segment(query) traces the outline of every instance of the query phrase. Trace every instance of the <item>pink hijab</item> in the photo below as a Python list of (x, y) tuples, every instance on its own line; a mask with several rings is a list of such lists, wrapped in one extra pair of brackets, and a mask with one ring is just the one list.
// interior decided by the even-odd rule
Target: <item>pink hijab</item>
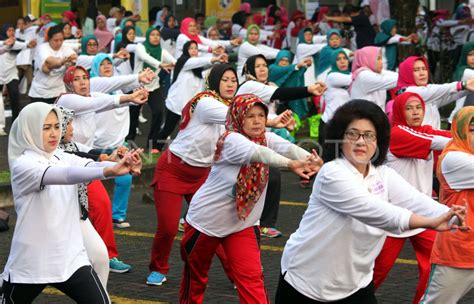
[(415, 61), (419, 60), (423, 61), (429, 73), (428, 67), (428, 63), (425, 57), (417, 56), (411, 56), (407, 58), (404, 61), (399, 64), (399, 70), (396, 91), (398, 91), (401, 89), (411, 86), (417, 86), (417, 85), (414, 78), (414, 72), (413, 70)]
[(251, 7), (250, 3), (246, 2), (242, 2), (244, 3), (241, 3), (240, 7), (240, 11), (244, 11), (247, 14), (251, 14)]
[(181, 21), (180, 32), (185, 35), (190, 39), (194, 41), (199, 44), (202, 44), (199, 35), (191, 35), (188, 30), (189, 24), (192, 22), (196, 22), (193, 18), (189, 17), (186, 18)]
[(382, 49), (378, 47), (369, 46), (355, 51), (354, 59), (352, 65), (352, 80), (354, 81), (359, 73), (365, 70), (375, 71), (375, 69), (377, 58), (381, 50)]
[[(112, 33), (108, 31), (106, 26), (104, 30), (100, 30), (97, 26), (94, 33), (98, 41), (98, 46), (99, 52), (104, 51), (110, 44), (114, 37)], [(105, 22), (106, 22), (106, 18), (104, 15), (100, 15), (96, 17), (96, 21), (101, 20), (101, 19)]]
[(365, 70), (375, 71), (375, 69), (377, 58), (381, 50), (382, 49), (378, 47), (368, 46), (361, 49), (355, 51), (354, 58), (352, 65), (352, 80), (351, 84), (349, 88), (349, 93), (351, 90), (352, 84), (357, 77), (359, 73)]

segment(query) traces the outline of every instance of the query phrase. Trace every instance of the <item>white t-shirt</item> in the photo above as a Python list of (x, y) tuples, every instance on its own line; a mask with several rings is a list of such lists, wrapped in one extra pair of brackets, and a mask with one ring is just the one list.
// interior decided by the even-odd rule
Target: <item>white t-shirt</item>
[(195, 75), (192, 70), (196, 68), (201, 68), (205, 69), (211, 67), (211, 61), (212, 57), (194, 57), (188, 59), (184, 65), (175, 82), (171, 84), (165, 103), (166, 103), (166, 108), (176, 114), (181, 116), (183, 108), (191, 98), (192, 98), (198, 93), (204, 90), (205, 86), (205, 77), (200, 78)]
[(332, 118), (336, 110), (350, 100), (350, 97), (348, 92), (348, 88), (351, 82), (351, 74), (345, 74), (336, 72), (332, 72), (327, 75), (326, 82), (327, 86), (327, 90), (324, 95), (325, 107), (324, 112), (321, 119), (326, 123)]
[(60, 68), (52, 70), (47, 74), (42, 71), (42, 67), (45, 63), (48, 57), (54, 57), (60, 59), (67, 57), (75, 53), (72, 49), (63, 44), (60, 49), (56, 51), (51, 48), (47, 42), (38, 46), (35, 52), (34, 75), (29, 94), (30, 97), (43, 98), (51, 98), (58, 97), (60, 94), (65, 92), (65, 88), (63, 78), (66, 68), (65, 66), (61, 66)]
[[(16, 64), (19, 65), (31, 65), (33, 60), (34, 52), (36, 47), (34, 48), (26, 48), (21, 51), (18, 54), (16, 60)], [(25, 29), (23, 33), (18, 29), (15, 30), (15, 37), (23, 40), (27, 44), (32, 40), (37, 38), (36, 31), (38, 28), (38, 26), (32, 26), (26, 29)]]
[(81, 143), (88, 146), (93, 146), (97, 123), (95, 115), (97, 113), (110, 110), (122, 106), (128, 106), (128, 104), (120, 104), (120, 95), (111, 95), (94, 92), (90, 92), (92, 97), (85, 97), (75, 94), (65, 94), (60, 97), (57, 102), (58, 105), (63, 106), (74, 111), (75, 112), (73, 121), (72, 121), (74, 129), (73, 141)]
[(57, 150), (49, 160), (31, 150), (26, 150), (12, 165), (12, 187), (15, 209), (18, 216), (12, 241), (10, 254), (3, 273), (3, 278), (13, 283), (41, 284), (63, 282), (70, 278), (75, 271), (81, 267), (90, 264), (84, 245), (80, 225), (80, 217), (77, 185), (42, 185), (42, 179), (47, 169), (51, 166), (65, 167), (69, 166), (84, 167), (92, 160), (83, 158)]
[(236, 95), (249, 94), (253, 94), (257, 96), (262, 99), (267, 106), (269, 110), (269, 114), (270, 114), (269, 118), (273, 118), (276, 114), (277, 106), (276, 102), (272, 102), (271, 98), (275, 92), (278, 88), (278, 87), (270, 85), (265, 84), (254, 80), (250, 80), (243, 83), (238, 89)]
[[(235, 133), (231, 133), (226, 137), (221, 157), (212, 167), (211, 171), (206, 181), (194, 195), (187, 213), (186, 220), (188, 223), (199, 231), (209, 236), (216, 237), (225, 237), (229, 235), (243, 230), (252, 226), (258, 225), (264, 205), (267, 187), (262, 193), (259, 199), (250, 213), (246, 220), (240, 220), (237, 215), (235, 198), (236, 184), (238, 175), (242, 165), (249, 164), (256, 148), (257, 144), (251, 141), (241, 134)], [(274, 133), (266, 132), (267, 145), (271, 150), (283, 149), (287, 150), (287, 145), (283, 145), (286, 141)]]
[(200, 99), (188, 124), (183, 130), (180, 130), (176, 138), (174, 139), (169, 148), (172, 153), (180, 158), (186, 163), (192, 166), (199, 167), (210, 167), (213, 159), (217, 141), (219, 137), (225, 130), (224, 126), (228, 109), (226, 105), (210, 97), (205, 97)]
[(380, 73), (376, 73), (372, 71), (368, 70), (364, 70), (359, 73), (354, 81), (353, 81), (350, 94), (351, 99), (363, 99), (374, 102), (376, 104), (381, 107), (382, 110), (385, 110), (386, 95), (386, 91), (396, 87), (398, 78), (398, 73), (390, 71), (384, 70)]
[(409, 228), (409, 220), (412, 212), (429, 217), (438, 216), (448, 211), (448, 207), (438, 203), (415, 189), (392, 169), (383, 165), (376, 167), (371, 166), (366, 178), (344, 158), (340, 158), (323, 165), (316, 178), (307, 208), (298, 228), (290, 237), (284, 248), (281, 263), (281, 271), (286, 274), (284, 279), (299, 292), (312, 299), (324, 302), (336, 301), (348, 297), (369, 284), (373, 278), (373, 269), (375, 260), (383, 246), (386, 234), (382, 229), (395, 233), (401, 233)]

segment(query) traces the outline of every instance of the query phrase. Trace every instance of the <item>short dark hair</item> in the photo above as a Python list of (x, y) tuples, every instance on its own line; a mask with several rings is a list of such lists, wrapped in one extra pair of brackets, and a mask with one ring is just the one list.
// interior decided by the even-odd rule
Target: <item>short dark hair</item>
[(326, 162), (332, 161), (341, 155), (341, 146), (340, 144), (344, 137), (344, 134), (349, 124), (353, 121), (359, 119), (366, 119), (372, 122), (376, 130), (377, 142), (377, 147), (378, 151), (371, 161), (374, 166), (378, 166), (384, 163), (386, 159), (390, 140), (390, 125), (387, 116), (379, 106), (372, 102), (360, 99), (356, 99), (348, 102), (337, 109), (333, 117), (328, 123), (325, 128), (325, 140), (323, 154), (323, 160)]
[(63, 34), (63, 29), (64, 25), (62, 24), (58, 25), (56, 25), (49, 28), (47, 35), (48, 40), (51, 40), (54, 35), (59, 33)]
[(196, 13), (195, 16), (194, 20), (195, 18), (196, 20), (200, 17), (204, 17), (205, 19), (205, 15), (202, 13)]

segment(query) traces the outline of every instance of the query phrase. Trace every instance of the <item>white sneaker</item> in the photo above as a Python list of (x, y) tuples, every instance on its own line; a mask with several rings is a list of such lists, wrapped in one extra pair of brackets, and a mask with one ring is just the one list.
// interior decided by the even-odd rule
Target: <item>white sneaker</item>
[(140, 115), (139, 118), (139, 122), (142, 123), (146, 123), (148, 120), (142, 115)]
[(7, 136), (8, 135), (3, 128), (0, 128), (0, 136)]

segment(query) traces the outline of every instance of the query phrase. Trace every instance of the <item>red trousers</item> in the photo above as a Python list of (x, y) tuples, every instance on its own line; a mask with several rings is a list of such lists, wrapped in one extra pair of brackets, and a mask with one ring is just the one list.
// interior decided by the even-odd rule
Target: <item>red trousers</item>
[[(177, 234), (181, 209), (183, 196), (189, 204), (192, 198), (193, 194), (183, 195), (159, 190), (155, 186), (154, 194), (156, 213), (158, 222), (152, 246), (151, 260), (149, 266), (150, 271), (157, 271), (163, 274), (167, 274), (169, 271), (169, 263), (168, 263), (174, 240)], [(232, 273), (228, 265), (226, 256), (224, 253), (222, 248), (218, 248), (216, 252), (221, 262), (227, 277), (233, 282)]]
[(89, 218), (92, 224), (106, 245), (108, 251), (109, 259), (119, 256), (118, 253), (115, 240), (112, 221), (112, 207), (110, 199), (105, 188), (100, 180), (94, 180), (87, 186), (89, 203)]
[(383, 247), (375, 262), (374, 273), (374, 282), (375, 288), (380, 287), (390, 271), (403, 248), (406, 239), (409, 239), (415, 251), (418, 264), (419, 274), (419, 280), (415, 296), (413, 300), (413, 304), (418, 304), (425, 291), (429, 277), (431, 268), (430, 259), (433, 244), (436, 237), (436, 231), (430, 230), (426, 230), (418, 234), (407, 238), (401, 238), (387, 237)]
[(260, 232), (258, 226), (254, 226), (232, 234), (223, 238), (211, 237), (200, 232), (190, 225), (186, 224), (184, 237), (181, 243), (181, 254), (182, 258), (185, 263), (183, 273), (180, 292), (180, 303), (203, 303), (204, 295), (208, 280), (208, 272), (210, 268), (211, 262), (217, 248), (221, 245), (226, 255), (234, 278), (234, 280), (240, 299), (240, 303), (252, 303), (259, 304), (270, 303), (267, 292), (264, 285), (264, 281), (260, 257), (260, 251), (259, 244)]

